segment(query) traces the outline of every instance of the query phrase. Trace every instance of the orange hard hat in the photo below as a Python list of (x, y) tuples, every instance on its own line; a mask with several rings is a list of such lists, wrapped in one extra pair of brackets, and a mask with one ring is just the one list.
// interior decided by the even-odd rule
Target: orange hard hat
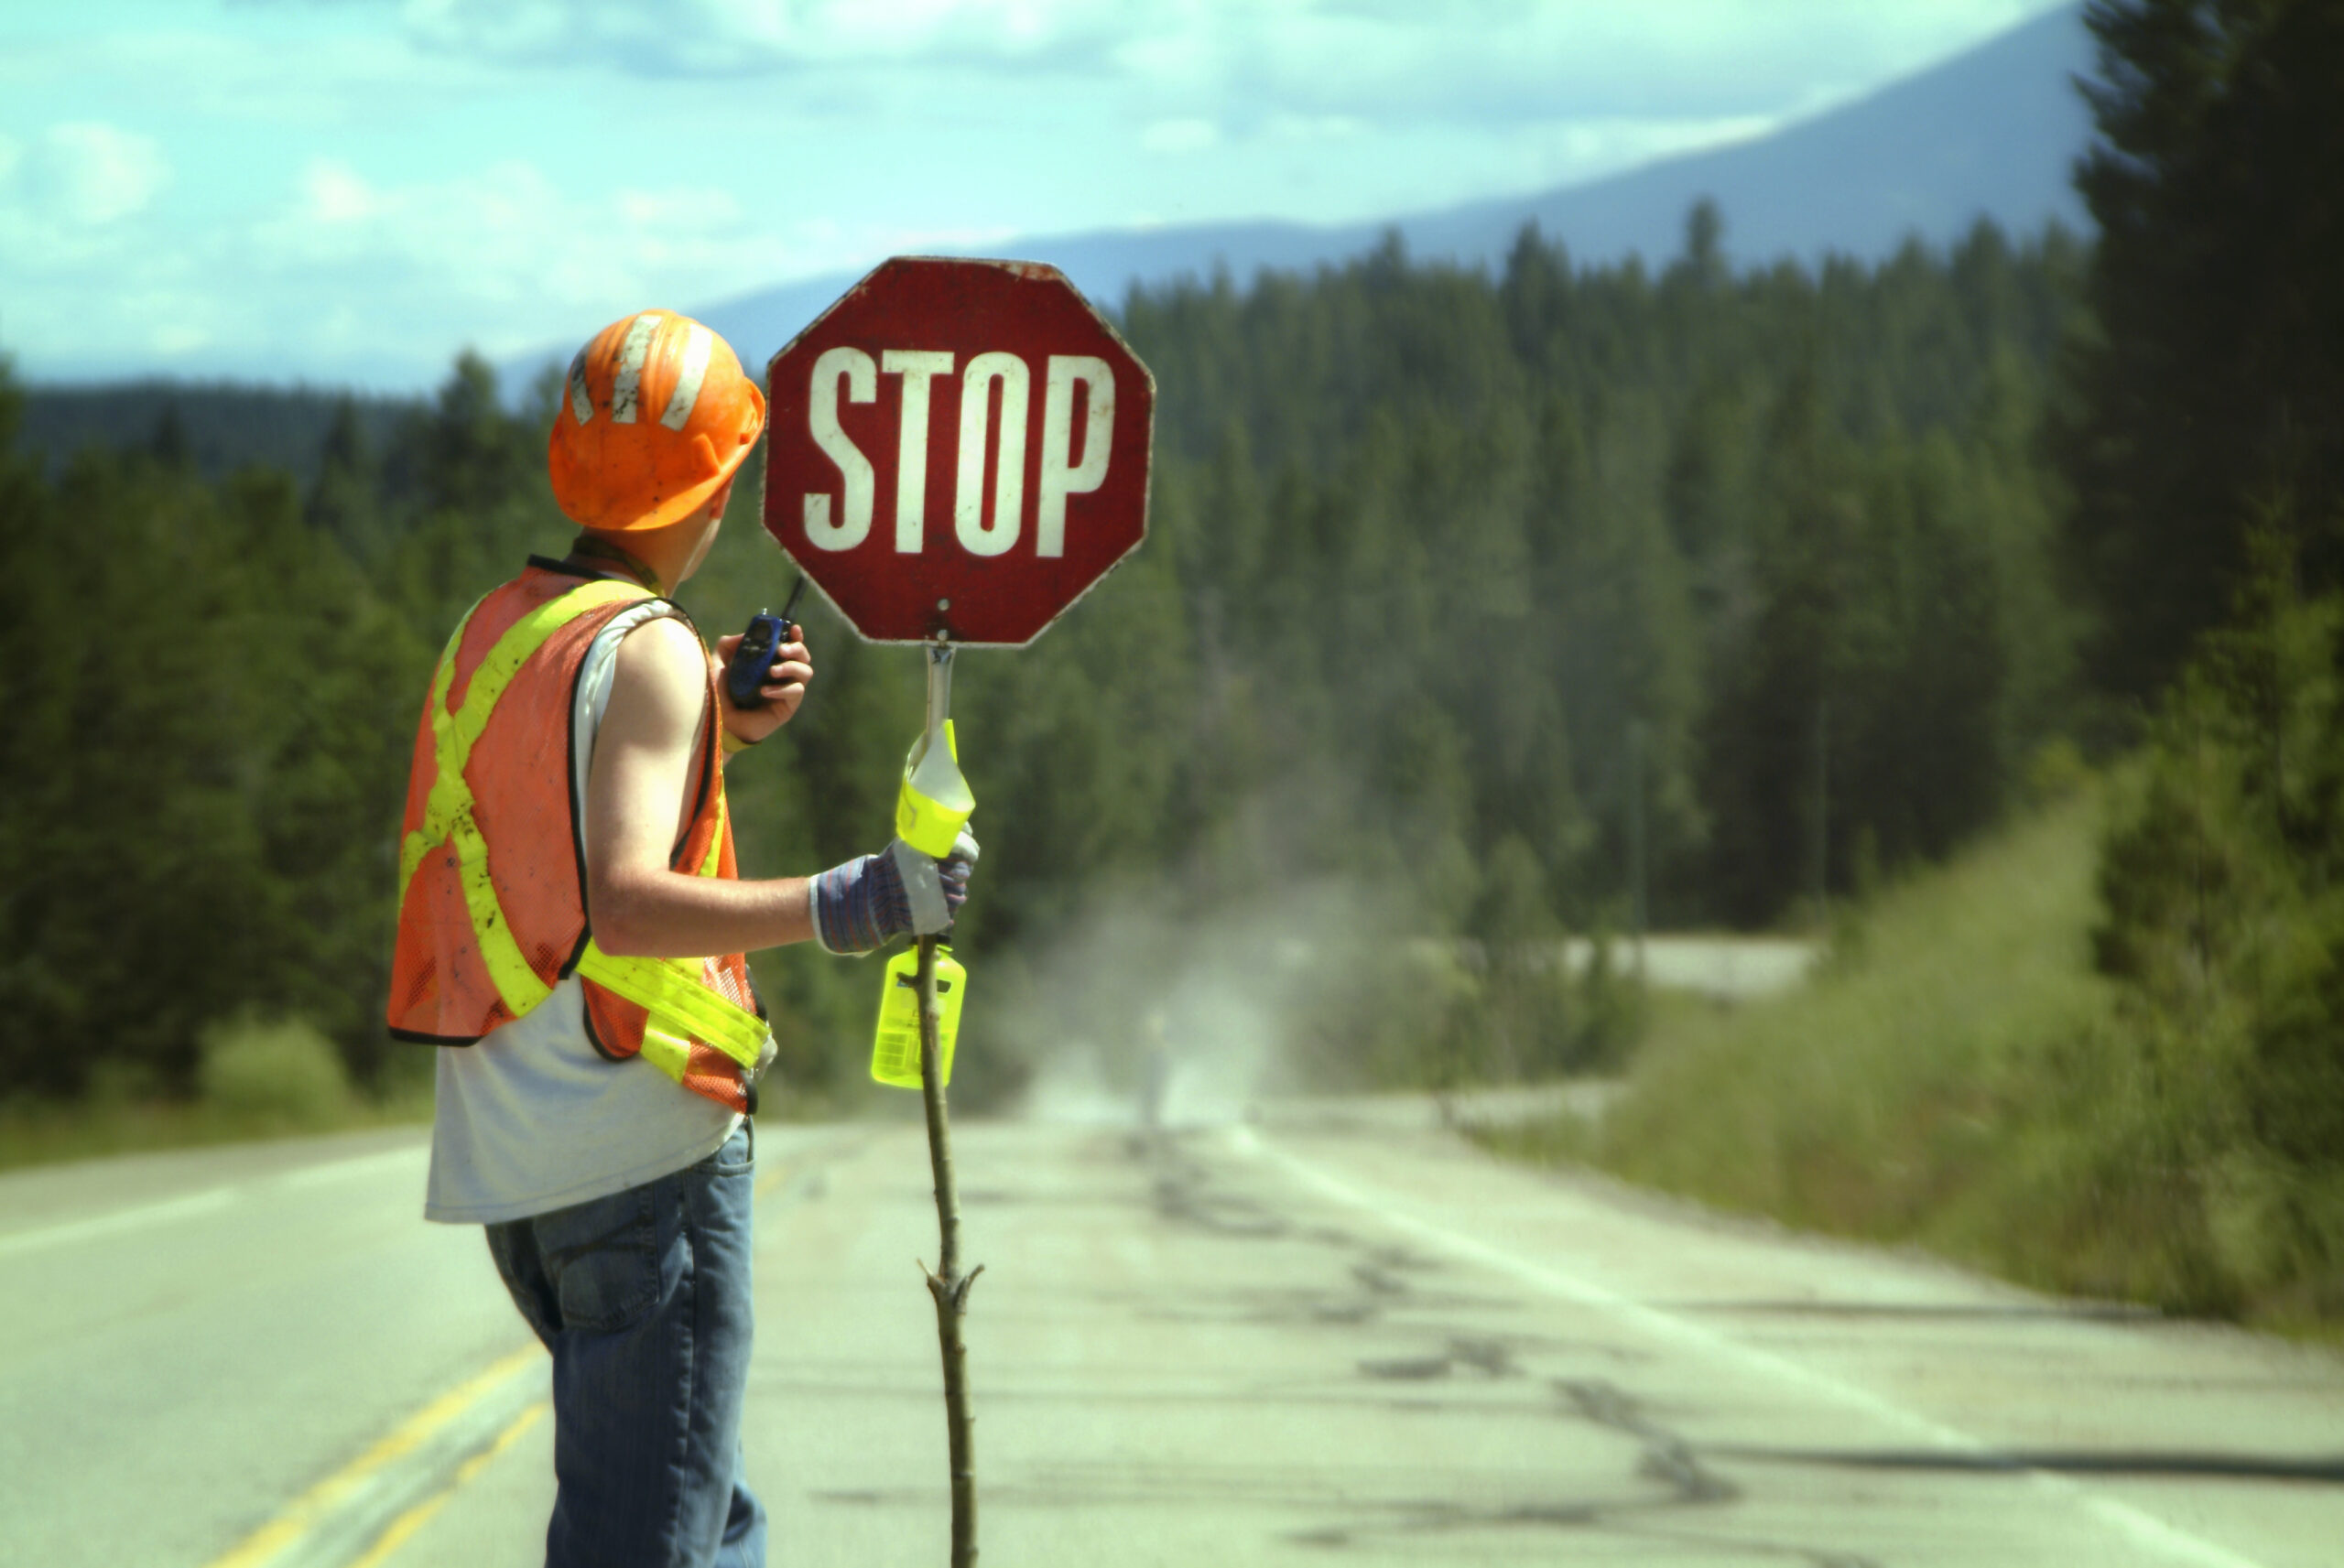
[(762, 392), (743, 373), (733, 350), (706, 326), (672, 311), (654, 308), (618, 319), (601, 330), (573, 357), (548, 442), (548, 468), (555, 497), (567, 516), (584, 527), (605, 531), (649, 530), (675, 523), (699, 507), (734, 474), (763, 428), (766, 410)]

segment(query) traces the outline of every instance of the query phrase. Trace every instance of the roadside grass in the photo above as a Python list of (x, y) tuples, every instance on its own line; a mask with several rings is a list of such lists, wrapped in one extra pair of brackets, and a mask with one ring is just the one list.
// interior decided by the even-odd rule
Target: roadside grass
[(364, 1093), (351, 1084), (330, 1041), (300, 1021), (244, 1019), (230, 1021), (205, 1032), (197, 1094), (185, 1099), (161, 1096), (147, 1083), (103, 1071), (84, 1098), (71, 1102), (17, 1096), (0, 1101), (0, 1170), (124, 1153), (426, 1122), (432, 1115), (431, 1054), (420, 1049), (394, 1057), (388, 1080), (376, 1094)]
[[(205, 1033), (196, 1093), (184, 1098), (162, 1095), (151, 1082), (103, 1065), (86, 1096), (71, 1101), (21, 1096), (0, 1098), (0, 1171), (111, 1155), (431, 1122), (435, 1052), (426, 1047), (403, 1047), (392, 1054), (382, 1083), (371, 1091), (352, 1084), (329, 1040), (300, 1021), (246, 1019), (229, 1021)], [(792, 1090), (771, 1097), (759, 1119), (811, 1123), (855, 1114), (918, 1115), (917, 1097), (881, 1095), (851, 1083), (845, 1090)]]
[(2099, 911), (2094, 881), (2108, 789), (2085, 788), (1949, 862), (1888, 889), (1847, 922), (1809, 985), (1780, 997), (1731, 1008), (1675, 1002), (1656, 1010), (1624, 1089), (1598, 1121), (1568, 1116), (1475, 1134), (1492, 1149), (1538, 1162), (1582, 1162), (1721, 1208), (1768, 1216), (1791, 1225), (1877, 1241), (1911, 1243), (2037, 1288), (2248, 1319), (2329, 1338), (2335, 1321), (2273, 1281), (2252, 1281), (2227, 1250), (2254, 1183), (2200, 1160), (2193, 1097), (2159, 1079), (2155, 1054), (2139, 1048), (2111, 984), (2092, 972), (2089, 942)]

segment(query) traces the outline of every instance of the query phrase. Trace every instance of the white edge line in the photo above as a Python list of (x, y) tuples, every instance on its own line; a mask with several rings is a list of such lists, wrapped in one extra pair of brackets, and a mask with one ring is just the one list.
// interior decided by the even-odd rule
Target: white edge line
[[(1866, 1390), (1764, 1350), (1753, 1348), (1692, 1322), (1405, 1214), (1261, 1138), (1253, 1128), (1242, 1126), (1231, 1129), (1231, 1142), (1239, 1152), (1267, 1158), (1306, 1186), (1461, 1257), (1514, 1276), (1542, 1290), (1621, 1318), (1648, 1334), (1728, 1360), (1849, 1406), (1925, 1438), (1935, 1445), (1970, 1454), (1999, 1454), (2000, 1451), (1977, 1438), (1899, 1406)], [(2063, 1476), (2030, 1468), (2024, 1473), (2036, 1485), (2081, 1504), (2087, 1512), (2123, 1532), (2137, 1543), (2205, 1568), (2263, 1568), (2262, 1564), (2175, 1527), (2126, 1503), (2089, 1490)]]
[(122, 1209), (80, 1220), (0, 1235), (0, 1257), (49, 1247), (109, 1235), (226, 1208), (241, 1195), (241, 1187), (223, 1186), (154, 1204)]
[(429, 1153), (429, 1143), (418, 1144), (301, 1167), (280, 1175), (271, 1184), (283, 1189), (301, 1189), (354, 1176), (374, 1174), (403, 1164), (426, 1162)]
[[(0, 1233), (0, 1257), (29, 1252), (219, 1211), (231, 1206), (254, 1189), (249, 1183), (216, 1187), (170, 1199), (115, 1210), (54, 1225)], [(334, 1182), (347, 1177), (371, 1175), (403, 1163), (418, 1162), (428, 1154), (428, 1147), (421, 1144), (298, 1168), (258, 1184), (270, 1190), (297, 1190)]]

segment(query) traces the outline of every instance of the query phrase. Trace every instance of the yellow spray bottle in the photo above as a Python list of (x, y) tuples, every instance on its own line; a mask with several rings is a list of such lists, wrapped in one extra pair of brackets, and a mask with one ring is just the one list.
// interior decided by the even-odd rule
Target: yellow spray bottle
[(973, 810), (973, 796), (957, 764), (957, 741), (949, 715), (952, 649), (949, 644), (929, 644), (927, 719), (923, 731), (907, 754), (894, 819), (896, 836), (926, 855), (940, 860), (950, 852), (953, 843)]
[[(872, 1079), (881, 1084), (918, 1090), (922, 1086), (916, 949), (906, 949), (891, 958), (885, 969), (871, 1067)], [(939, 1083), (949, 1084), (965, 989), (965, 968), (951, 957), (950, 947), (939, 944), (934, 962), (939, 1010)]]
[[(949, 714), (952, 649), (949, 643), (928, 644), (927, 715), (924, 730), (906, 756), (895, 816), (895, 836), (933, 860), (946, 858), (973, 810), (973, 796), (957, 763), (957, 741)], [(917, 947), (896, 955), (885, 968), (870, 1074), (879, 1083), (917, 1089), (922, 1087)], [(939, 943), (934, 962), (938, 1011), (939, 1081), (948, 1084), (965, 990), (965, 968)], [(925, 945), (950, 924), (939, 891), (933, 887), (907, 888), (913, 905), (915, 929)]]

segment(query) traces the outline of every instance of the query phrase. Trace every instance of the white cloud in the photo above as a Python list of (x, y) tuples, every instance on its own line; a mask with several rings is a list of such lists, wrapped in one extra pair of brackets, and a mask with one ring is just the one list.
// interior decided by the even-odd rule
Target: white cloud
[(1178, 117), (1156, 121), (1145, 127), (1141, 136), (1141, 146), (1150, 152), (1171, 154), (1191, 153), (1210, 148), (1220, 141), (1219, 126), (1212, 120), (1199, 117)]
[(35, 148), (31, 170), (37, 196), (73, 222), (87, 225), (110, 224), (145, 209), (168, 180), (171, 170), (154, 139), (100, 122), (81, 121), (51, 125)]
[(983, 91), (1005, 70), (1051, 73), (1069, 81), (1112, 82), (1145, 97), (1156, 119), (1242, 114), (1446, 115), (1472, 120), (1649, 114), (1681, 118), (1786, 112), (1915, 66), (2064, 2), (2057, 0), (1806, 0), (1794, 5), (1742, 0), (407, 0), (402, 15), (409, 38), (423, 49), (462, 59), (546, 66), (588, 61), (635, 75), (794, 73), (806, 89), (912, 92)]
[(1268, 116), (1262, 128), (1272, 138), (1284, 141), (1316, 142), (1347, 140), (1365, 134), (1370, 128), (1367, 121), (1359, 116), (1348, 114), (1309, 114), (1281, 113)]
[(733, 193), (719, 187), (694, 189), (684, 188), (649, 191), (625, 189), (615, 192), (612, 200), (620, 217), (633, 231), (685, 232), (731, 226), (743, 217), (742, 204)]
[(204, 365), (224, 373), (431, 380), (467, 341), (495, 356), (560, 341), (646, 302), (689, 308), (905, 250), (998, 248), (1009, 237), (1092, 229), (1136, 210), (1163, 223), (1275, 216), (1321, 222), (1361, 221), (1599, 176), (1644, 159), (1756, 132), (1970, 45), (2058, 0), (380, 0), (379, 4), (245, 3), (148, 12), (161, 26), (91, 17), (39, 35), (0, 33), (0, 329), (32, 373), (83, 376), (93, 342), (123, 367)]
[(545, 289), (575, 271), (567, 260), (576, 253), (586, 213), (560, 193), (536, 166), (523, 159), (505, 159), (452, 178), (380, 187), (338, 160), (319, 158), (303, 169), (294, 202), (256, 225), (253, 237), (257, 261), (278, 271), (347, 263), (385, 264), (441, 274), (443, 285), (458, 297), (508, 298)]
[(27, 350), (28, 362), (55, 357), (73, 374), (95, 341), (135, 340), (142, 351), (159, 347), (142, 334), (142, 323), (166, 318), (154, 313), (157, 299), (177, 292), (169, 315), (184, 314), (190, 306), (181, 284), (190, 266), (185, 245), (158, 243), (158, 219), (149, 209), (172, 172), (154, 139), (99, 121), (70, 121), (51, 124), (27, 141), (0, 135), (0, 297), (5, 299), (6, 348)]
[(592, 59), (632, 73), (732, 75), (851, 64), (1039, 61), (1099, 54), (1130, 22), (1124, 7), (1109, 0), (407, 0), (401, 14), (409, 36), (425, 47), (461, 56), (537, 64)]
[(1544, 166), (1531, 172), (1536, 180), (1591, 178), (1599, 173), (1628, 168), (1685, 151), (1720, 146), (1763, 135), (1781, 124), (1778, 116), (1749, 115), (1690, 120), (1612, 118), (1564, 121), (1524, 127), (1521, 139), (1537, 149)]
[(213, 342), (210, 330), (188, 321), (172, 321), (157, 325), (150, 333), (149, 341), (154, 352), (166, 359), (183, 359)]
[[(164, 23), (114, 19), (107, 6), (52, 7), (77, 16), (77, 27), (31, 34), (10, 31), (6, 0), (0, 0), (0, 121), (21, 134), (26, 123), (10, 111), (43, 100), (75, 105), (56, 118), (137, 120), (179, 151), (171, 132), (192, 118), (212, 128), (298, 136), (324, 130), (407, 124), (452, 107), (473, 104), (513, 85), (514, 73), (507, 65), (423, 49), (399, 31), (396, 10), (385, 5), (371, 32), (362, 25), (376, 9), (365, 4), (273, 7), (261, 4), (177, 5)], [(336, 20), (339, 32), (273, 25), (280, 16), (300, 23), (321, 15)]]
[(495, 356), (535, 347), (648, 302), (688, 305), (765, 284), (778, 271), (805, 271), (831, 263), (833, 246), (815, 222), (776, 231), (753, 226), (736, 195), (720, 189), (621, 189), (573, 194), (527, 160), (507, 159), (455, 178), (375, 183), (343, 163), (317, 158), (302, 172), (290, 200), (252, 228), (242, 243), (261, 290), (302, 298), (312, 326), (342, 350), (395, 357), (410, 351), (417, 323), (428, 322), (436, 341), (432, 351), (467, 341)]
[(378, 215), (383, 208), (382, 200), (362, 178), (345, 165), (331, 159), (313, 159), (303, 173), (302, 189), (306, 215), (319, 224), (329, 227), (361, 222)]

